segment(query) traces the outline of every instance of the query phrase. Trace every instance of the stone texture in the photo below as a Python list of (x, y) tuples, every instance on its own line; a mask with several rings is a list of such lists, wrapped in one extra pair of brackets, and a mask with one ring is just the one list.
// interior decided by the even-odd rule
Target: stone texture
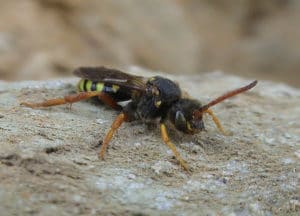
[[(204, 118), (207, 131), (193, 136), (185, 135), (170, 129), (171, 138), (192, 169), (190, 176), (181, 170), (167, 147), (163, 144), (158, 129), (151, 129), (136, 122), (124, 124), (116, 134), (109, 147), (105, 162), (96, 158), (100, 142), (117, 113), (93, 100), (74, 103), (71, 110), (64, 106), (39, 109), (32, 109), (19, 106), (20, 101), (40, 101), (47, 98), (60, 97), (75, 91), (76, 78), (47, 81), (0, 82), (0, 207), (1, 215), (126, 215), (298, 215), (300, 210), (299, 178), (300, 142), (299, 120), (300, 112), (300, 90), (281, 84), (277, 84), (267, 81), (262, 81), (251, 91), (217, 105), (213, 109), (225, 128), (232, 135), (223, 137), (215, 127), (209, 117)], [(179, 82), (183, 89), (189, 92), (191, 96), (205, 102), (231, 89), (241, 86), (251, 81), (240, 77), (225, 75), (221, 71), (202, 76), (167, 76)], [(140, 75), (150, 76), (157, 73), (134, 67), (127, 70)]]

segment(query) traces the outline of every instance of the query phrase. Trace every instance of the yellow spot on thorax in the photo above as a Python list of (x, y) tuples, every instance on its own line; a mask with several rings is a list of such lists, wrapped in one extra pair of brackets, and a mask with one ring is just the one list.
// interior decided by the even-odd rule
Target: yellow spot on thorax
[(163, 101), (158, 100), (160, 101), (156, 101), (155, 104), (156, 107), (159, 108), (162, 102)]
[(115, 94), (119, 89), (120, 87), (117, 85), (112, 85), (112, 89)]

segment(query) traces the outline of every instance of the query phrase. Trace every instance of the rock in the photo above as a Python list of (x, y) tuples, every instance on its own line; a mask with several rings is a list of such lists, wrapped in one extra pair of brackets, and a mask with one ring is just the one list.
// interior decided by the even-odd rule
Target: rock
[[(185, 173), (178, 165), (161, 139), (158, 129), (151, 130), (138, 123), (125, 123), (118, 131), (110, 144), (105, 161), (98, 160), (99, 144), (117, 113), (106, 107), (100, 105), (93, 100), (84, 101), (74, 104), (70, 110), (67, 105), (40, 109), (32, 109), (18, 105), (22, 101), (40, 101), (47, 98), (60, 97), (74, 92), (77, 78), (47, 81), (0, 82), (0, 146), (0, 202), (1, 210), (7, 214), (72, 215), (76, 214), (95, 215), (104, 214), (131, 215), (135, 214), (150, 215), (164, 214), (169, 215), (276, 215), (297, 214), (299, 210), (299, 142), (300, 90), (281, 84), (277, 84), (267, 81), (259, 81), (258, 85), (252, 90), (215, 106), (213, 109), (225, 128), (232, 135), (224, 136), (217, 130), (209, 117), (204, 117), (207, 131), (193, 136), (185, 135), (170, 129), (171, 140), (175, 143), (182, 156), (193, 170), (190, 174)], [(192, 97), (197, 98), (204, 103), (229, 90), (247, 84), (251, 80), (216, 72), (202, 76), (167, 76), (178, 81), (184, 90), (188, 91)], [(140, 75), (150, 76), (156, 73), (138, 68), (131, 68), (128, 70)]]
[(129, 65), (137, 65), (170, 73), (183, 74), (195, 74), (219, 69), (250, 77), (254, 76), (260, 78), (286, 82), (299, 87), (300, 54), (299, 43), (300, 31), (298, 27), (300, 18), (300, 1), (268, 0), (237, 0), (218, 1), (196, 0), (178, 0), (174, 1), (148, 0), (139, 1), (135, 0), (104, 0), (100, 1), (96, 0), (83, 1), (77, 0), (36, 0), (18, 1), (1, 1), (0, 14), (0, 79), (14, 80), (31, 79), (45, 79), (70, 75), (73, 67), (84, 65), (109, 65), (120, 68)]

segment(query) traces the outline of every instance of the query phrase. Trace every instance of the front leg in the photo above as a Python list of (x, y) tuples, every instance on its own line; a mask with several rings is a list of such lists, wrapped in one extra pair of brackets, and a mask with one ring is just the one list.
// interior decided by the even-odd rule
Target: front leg
[(179, 162), (181, 166), (185, 171), (189, 172), (189, 168), (185, 161), (183, 159), (180, 155), (175, 146), (170, 140), (167, 132), (166, 125), (164, 123), (160, 123), (160, 127), (161, 133), (162, 138), (165, 143), (172, 151), (176, 158)]
[(223, 132), (223, 135), (227, 136), (228, 134), (223, 128), (219, 120), (215, 115), (211, 109), (208, 109), (203, 112), (209, 114), (212, 118), (214, 122), (217, 127), (221, 132), (222, 134)]

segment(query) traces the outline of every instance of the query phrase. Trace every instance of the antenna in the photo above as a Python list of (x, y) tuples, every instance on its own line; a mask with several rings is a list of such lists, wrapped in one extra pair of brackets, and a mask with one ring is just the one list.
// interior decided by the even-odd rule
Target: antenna
[(194, 113), (193, 113), (195, 117), (200, 117), (202, 114), (204, 112), (210, 108), (211, 107), (229, 98), (241, 93), (249, 90), (255, 86), (256, 86), (257, 82), (257, 79), (249, 84), (240, 88), (230, 91), (218, 97), (207, 104), (203, 106), (198, 110), (194, 111)]

